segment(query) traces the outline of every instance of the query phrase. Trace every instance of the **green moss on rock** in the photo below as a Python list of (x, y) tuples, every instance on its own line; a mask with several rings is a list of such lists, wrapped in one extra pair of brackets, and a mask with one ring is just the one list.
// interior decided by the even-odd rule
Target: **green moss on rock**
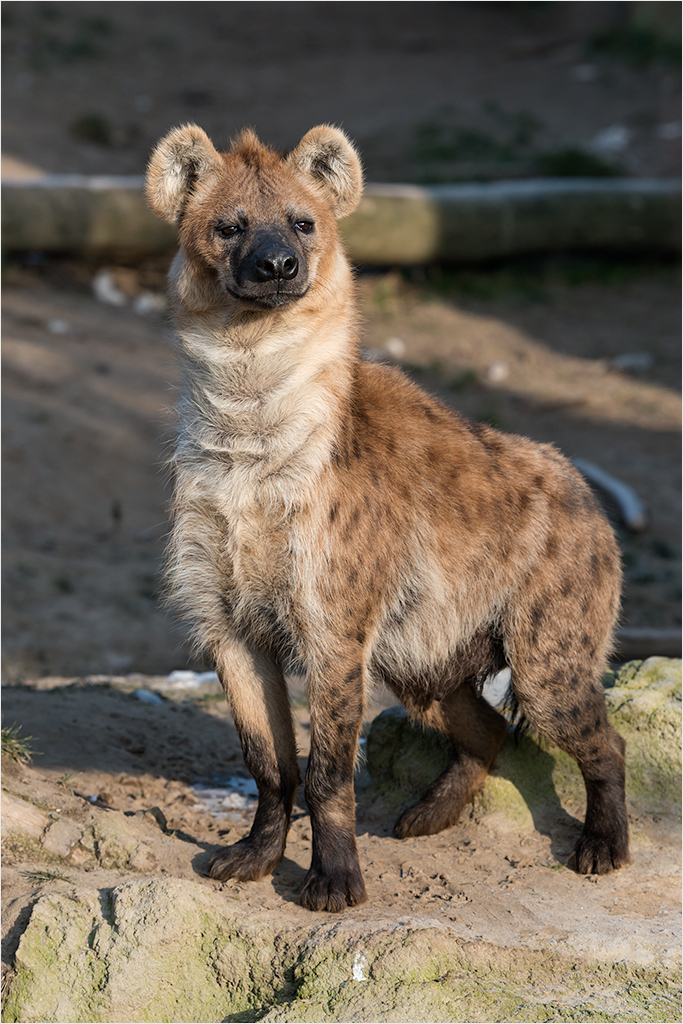
[(627, 742), (627, 789), (630, 800), (647, 813), (680, 813), (681, 783), (681, 659), (652, 657), (644, 661), (630, 661), (617, 670), (606, 691), (606, 697), (611, 719)]
[(17, 950), (16, 971), (5, 1006), (4, 1021), (138, 1022), (253, 1021), (289, 1022), (404, 1021), (422, 1022), (649, 1021), (665, 1022), (679, 1020), (673, 982), (659, 969), (598, 962), (560, 951), (501, 948), (481, 940), (467, 942), (446, 926), (427, 921), (377, 922), (356, 918), (278, 932), (275, 923), (250, 920), (238, 924), (214, 890), (185, 880), (151, 879), (100, 892), (93, 890), (41, 897), (37, 902)]
[[(606, 698), (611, 721), (627, 740), (627, 791), (630, 802), (639, 810), (648, 813), (679, 812), (681, 787), (681, 663), (679, 659), (651, 658), (646, 661), (629, 662), (607, 678)], [(585, 804), (584, 784), (575, 761), (552, 744), (525, 736), (518, 740), (508, 736), (476, 805), (512, 827), (529, 827), (541, 817), (561, 813), (564, 807), (573, 813)], [(373, 782), (363, 801), (383, 802), (387, 810), (415, 801), (448, 764), (449, 746), (441, 735), (412, 723), (402, 707), (385, 710), (373, 722), (367, 739), (367, 767)]]

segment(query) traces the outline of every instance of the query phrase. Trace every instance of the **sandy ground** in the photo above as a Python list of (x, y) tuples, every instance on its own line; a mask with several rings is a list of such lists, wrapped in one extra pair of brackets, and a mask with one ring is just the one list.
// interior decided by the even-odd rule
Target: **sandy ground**
[[(249, 830), (253, 804), (212, 815), (200, 799), (196, 785), (245, 775), (238, 741), (216, 684), (205, 684), (198, 690), (169, 689), (167, 679), (141, 677), (67, 685), (65, 680), (45, 680), (37, 686), (5, 689), (5, 713), (22, 724), (36, 752), (32, 766), (5, 766), (4, 785), (14, 795), (36, 802), (49, 820), (70, 817), (83, 823), (96, 807), (101, 815), (123, 812), (146, 853), (123, 871), (107, 869), (76, 847), (65, 862), (27, 853), (27, 845), (5, 845), (4, 866), (6, 956), (10, 959), (31, 899), (37, 892), (70, 891), (74, 885), (103, 888), (129, 878), (163, 874), (199, 881), (225, 899), (239, 901), (239, 915), (272, 914), (282, 929), (314, 925), (328, 919), (326, 914), (311, 914), (297, 905), (298, 893), (310, 860), (312, 834), (301, 791), (297, 799), (285, 857), (272, 876), (256, 883), (215, 882), (203, 876), (210, 854), (220, 844), (234, 842)], [(464, 939), (482, 938), (496, 945), (567, 951), (604, 962), (657, 963), (665, 972), (679, 952), (679, 840), (675, 823), (643, 810), (630, 813), (634, 864), (610, 876), (578, 876), (563, 866), (579, 833), (584, 807), (579, 802), (533, 807), (534, 823), (514, 826), (503, 814), (486, 814), (476, 803), (457, 826), (437, 836), (401, 841), (391, 836), (392, 819), (365, 798), (366, 771), (358, 776), (358, 845), (370, 902), (344, 913), (344, 919), (406, 921), (411, 915), (446, 924)], [(295, 724), (303, 771), (308, 747), (308, 719), (300, 681), (291, 680)], [(139, 814), (158, 807), (166, 818), (165, 836), (152, 816)], [(367, 710), (368, 720), (386, 702), (381, 695)], [(159, 703), (150, 707), (150, 693)]]

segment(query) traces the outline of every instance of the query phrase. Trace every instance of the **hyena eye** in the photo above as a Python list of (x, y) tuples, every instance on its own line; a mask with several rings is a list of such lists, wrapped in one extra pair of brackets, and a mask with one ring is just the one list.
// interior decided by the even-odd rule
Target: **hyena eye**
[(313, 231), (314, 225), (312, 221), (301, 219), (303, 220), (298, 220), (295, 224), (295, 228), (302, 233), (307, 234)]
[(224, 237), (230, 237), (238, 233), (240, 229), (238, 225), (218, 225), (216, 228), (217, 233)]

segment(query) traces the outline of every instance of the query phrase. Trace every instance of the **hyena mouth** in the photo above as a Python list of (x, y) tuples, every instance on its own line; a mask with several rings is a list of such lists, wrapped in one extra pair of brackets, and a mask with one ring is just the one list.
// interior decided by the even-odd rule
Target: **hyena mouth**
[(231, 296), (250, 308), (270, 310), (284, 307), (304, 297), (308, 291), (308, 287), (296, 291), (290, 290), (276, 289), (265, 292), (252, 292), (248, 290), (239, 289), (234, 286), (230, 287), (226, 283), (225, 288)]

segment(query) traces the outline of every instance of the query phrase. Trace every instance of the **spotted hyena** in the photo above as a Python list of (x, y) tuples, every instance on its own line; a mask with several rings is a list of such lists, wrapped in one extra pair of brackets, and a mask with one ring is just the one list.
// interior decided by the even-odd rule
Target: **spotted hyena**
[(353, 773), (367, 681), (384, 681), (418, 720), (444, 733), (454, 744), (451, 763), (418, 803), (398, 819), (398, 837), (432, 834), (453, 825), (484, 779), (503, 741), (506, 722), (480, 695), (488, 675), (509, 665), (512, 693), (529, 722), (577, 760), (587, 787), (587, 817), (573, 857), (579, 872), (607, 872), (629, 860), (624, 790), (624, 742), (607, 721), (601, 682), (619, 603), (620, 567), (613, 534), (581, 477), (554, 448), (468, 421), (424, 393), (395, 369), (361, 360), (353, 279), (339, 239), (336, 221), (356, 208), (363, 187), (360, 160), (344, 133), (330, 126), (315, 127), (285, 156), (267, 147), (248, 129), (222, 154), (199, 127), (189, 125), (170, 132), (157, 146), (148, 168), (147, 195), (153, 210), (179, 230), (180, 250), (170, 271), (170, 295), (187, 373), (174, 465), (175, 483), (170, 569), (174, 599), (193, 624), (195, 637), (211, 655), (226, 692), (248, 766), (258, 785), (259, 804), (249, 836), (215, 854), (208, 870), (216, 879), (254, 880), (272, 871), (282, 858), (299, 771), (283, 668), (295, 662), (306, 675), (311, 714), (311, 749), (304, 786), (313, 832), (312, 861), (299, 898), (309, 909), (337, 911), (366, 899), (354, 833)]

